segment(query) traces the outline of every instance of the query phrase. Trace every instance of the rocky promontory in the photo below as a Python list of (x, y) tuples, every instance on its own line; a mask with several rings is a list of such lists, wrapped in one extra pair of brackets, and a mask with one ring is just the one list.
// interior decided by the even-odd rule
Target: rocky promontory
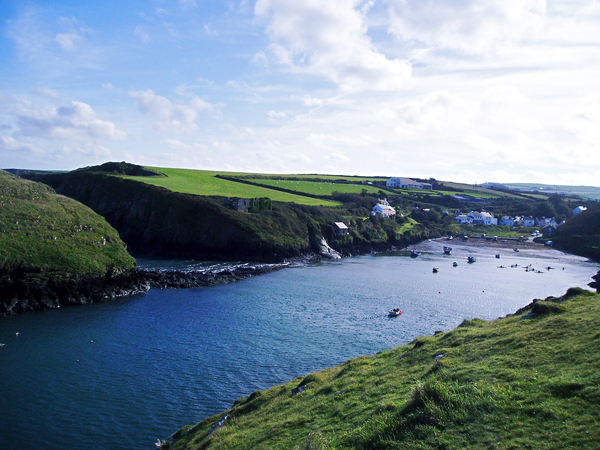
[(269, 273), (282, 268), (287, 264), (239, 264), (216, 269), (185, 271), (171, 270), (145, 270), (141, 269), (111, 270), (104, 274), (45, 273), (35, 270), (0, 271), (0, 317), (18, 313), (52, 309), (64, 306), (91, 303), (147, 292), (151, 288), (190, 288), (210, 286), (242, 280), (249, 277)]

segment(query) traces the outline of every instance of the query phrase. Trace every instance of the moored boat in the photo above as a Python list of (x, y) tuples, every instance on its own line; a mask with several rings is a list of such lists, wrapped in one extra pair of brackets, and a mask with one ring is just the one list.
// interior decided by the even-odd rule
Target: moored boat
[(418, 257), (420, 253), (416, 250), (415, 249), (411, 250), (411, 257)]
[(401, 309), (395, 308), (388, 311), (388, 317), (396, 317), (401, 315), (402, 313)]
[(473, 256), (469, 256), (468, 259), (468, 263), (472, 263), (476, 262), (476, 258)]
[(439, 272), (439, 268), (437, 267), (433, 267), (433, 273), (437, 273)]
[(452, 250), (452, 248), (448, 246), (444, 246), (443, 249), (444, 253), (446, 254), (450, 254)]
[(454, 261), (453, 264), (454, 267), (457, 267), (458, 265), (457, 261)]

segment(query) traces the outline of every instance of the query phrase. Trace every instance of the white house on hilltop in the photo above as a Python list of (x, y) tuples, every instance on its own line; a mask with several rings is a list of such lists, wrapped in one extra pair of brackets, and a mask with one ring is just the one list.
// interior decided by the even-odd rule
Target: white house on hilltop
[(396, 214), (396, 212), (394, 208), (388, 205), (384, 205), (384, 204), (379, 203), (373, 207), (371, 214), (373, 215), (380, 214), (384, 217), (388, 217)]
[(396, 187), (406, 189), (419, 189), (432, 190), (432, 185), (429, 183), (422, 183), (409, 178), (393, 177), (387, 180), (386, 185), (388, 187)]
[(572, 210), (573, 215), (579, 214), (580, 213), (588, 209), (586, 208), (588, 207), (581, 206), (579, 206)]

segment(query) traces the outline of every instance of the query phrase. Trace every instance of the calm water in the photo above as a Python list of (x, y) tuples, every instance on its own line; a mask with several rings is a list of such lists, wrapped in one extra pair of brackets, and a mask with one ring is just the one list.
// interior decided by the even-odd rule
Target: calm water
[[(504, 251), (498, 261), (491, 249), (472, 249), (479, 258), (475, 264), (465, 262), (470, 249), (457, 247), (450, 256), (442, 255), (442, 242), (422, 243), (423, 255), (417, 258), (397, 255), (359, 257), (307, 267), (290, 269), (223, 286), (185, 290), (153, 290), (148, 293), (111, 302), (32, 313), (0, 320), (0, 371), (0, 448), (8, 450), (47, 449), (152, 449), (157, 438), (165, 438), (179, 428), (229, 408), (235, 399), (310, 372), (342, 363), (347, 359), (404, 344), (419, 336), (454, 328), (465, 318), (491, 319), (511, 313), (536, 298), (563, 294), (569, 286), (585, 287), (599, 267), (580, 258), (556, 252)], [(404, 312), (400, 318), (387, 319), (386, 310), (399, 306)], [(523, 265), (531, 264), (544, 273), (525, 272)], [(520, 268), (498, 268), (519, 263)], [(440, 267), (440, 273), (432, 273), (433, 265)]]

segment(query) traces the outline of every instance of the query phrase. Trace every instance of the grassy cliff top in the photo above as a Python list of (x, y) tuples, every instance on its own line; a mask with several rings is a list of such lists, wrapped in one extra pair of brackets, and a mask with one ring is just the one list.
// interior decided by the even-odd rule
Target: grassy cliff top
[[(338, 449), (522, 449), (526, 448), (547, 449), (567, 448), (596, 449), (600, 447), (600, 362), (600, 295), (579, 289), (570, 289), (563, 298), (537, 301), (515, 314), (495, 321), (468, 320), (452, 331), (418, 339), (407, 345), (372, 356), (353, 359), (340, 366), (309, 375), (236, 401), (231, 409), (191, 427), (185, 427), (174, 435), (173, 449)], [(227, 417), (223, 427), (214, 428), (225, 413)], [(302, 392), (292, 396), (292, 389), (302, 386)]]
[(249, 185), (216, 177), (216, 175), (232, 176), (241, 174), (235, 173), (185, 169), (157, 168), (146, 168), (152, 171), (167, 175), (163, 177), (133, 176), (127, 178), (161, 187), (176, 192), (208, 196), (240, 197), (244, 198), (267, 197), (275, 201), (290, 202), (309, 205), (337, 206), (341, 203), (328, 200), (317, 199), (291, 193), (283, 192), (263, 187)]
[(20, 267), (38, 268), (47, 271), (65, 271), (77, 273), (103, 272), (110, 268), (129, 268), (135, 266), (135, 261), (128, 253), (117, 232), (100, 216), (87, 207), (71, 199), (58, 195), (49, 186), (19, 178), (4, 171), (0, 171), (0, 267), (11, 268)]

